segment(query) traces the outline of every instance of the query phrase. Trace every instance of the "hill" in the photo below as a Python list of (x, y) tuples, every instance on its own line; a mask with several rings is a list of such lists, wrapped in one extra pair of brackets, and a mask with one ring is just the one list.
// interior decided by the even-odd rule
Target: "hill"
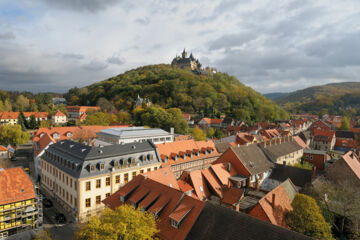
[(269, 121), (288, 118), (288, 114), (281, 108), (272, 101), (267, 99), (259, 93), (239, 82), (236, 78), (225, 73), (205, 74), (198, 75), (186, 70), (175, 68), (165, 64), (151, 65), (137, 68), (106, 80), (83, 88), (72, 88), (65, 96), (71, 104), (83, 104), (96, 105), (107, 100), (118, 109), (130, 111), (137, 96), (150, 99), (152, 103), (160, 106), (164, 108), (170, 108), (174, 107), (179, 108), (184, 112), (192, 114), (199, 117), (205, 116), (212, 117), (219, 117), (222, 113), (239, 120), (252, 121)]
[(275, 100), (275, 101), (281, 105), (287, 110), (291, 112), (310, 112), (315, 114), (324, 113), (346, 115), (352, 114), (354, 115), (360, 113), (360, 82), (344, 82), (342, 83), (335, 83), (319, 86), (315, 86), (289, 93), (288, 95)]
[(271, 100), (275, 100), (286, 96), (290, 93), (282, 92), (273, 92), (275, 93), (271, 93), (263, 94), (265, 97)]

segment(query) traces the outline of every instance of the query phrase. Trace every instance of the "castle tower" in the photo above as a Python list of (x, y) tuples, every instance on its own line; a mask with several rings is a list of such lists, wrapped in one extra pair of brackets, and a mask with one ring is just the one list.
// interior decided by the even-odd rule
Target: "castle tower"
[(185, 47), (182, 53), (182, 58), (187, 58), (187, 52), (185, 51)]

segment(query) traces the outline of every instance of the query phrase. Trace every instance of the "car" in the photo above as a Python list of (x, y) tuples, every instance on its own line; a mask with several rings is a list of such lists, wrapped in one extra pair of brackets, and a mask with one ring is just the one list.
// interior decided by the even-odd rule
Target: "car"
[(53, 204), (51, 200), (47, 198), (44, 198), (43, 201), (43, 205), (47, 208), (49, 208), (53, 206)]
[(10, 160), (12, 161), (16, 161), (16, 156), (12, 156)]
[(62, 213), (57, 213), (55, 216), (55, 218), (56, 222), (61, 224), (66, 223), (66, 218), (64, 214)]

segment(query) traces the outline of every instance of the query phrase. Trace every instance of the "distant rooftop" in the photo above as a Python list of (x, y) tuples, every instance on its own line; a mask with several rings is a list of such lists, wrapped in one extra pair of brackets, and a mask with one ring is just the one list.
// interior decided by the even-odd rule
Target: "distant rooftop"
[(111, 128), (105, 129), (100, 131), (99, 134), (104, 134), (118, 137), (119, 138), (124, 138), (141, 136), (145, 136), (164, 135), (169, 135), (170, 133), (161, 129), (157, 128), (134, 127), (126, 127), (124, 128)]

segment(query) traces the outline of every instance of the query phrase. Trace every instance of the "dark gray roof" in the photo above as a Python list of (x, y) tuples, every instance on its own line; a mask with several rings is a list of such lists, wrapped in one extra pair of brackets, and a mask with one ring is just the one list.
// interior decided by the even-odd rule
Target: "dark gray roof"
[(240, 160), (244, 166), (248, 169), (251, 175), (254, 175), (265, 172), (269, 170), (273, 167), (273, 163), (269, 160), (265, 154), (257, 144), (251, 144), (247, 146), (243, 145), (235, 147), (230, 147)]
[(278, 144), (272, 144), (271, 146), (267, 145), (266, 147), (262, 147), (262, 148), (270, 158), (274, 161), (276, 161), (277, 158), (290, 154), (303, 149), (296, 141), (292, 140), (291, 141), (287, 141), (280, 143), (282, 144), (276, 143)]
[[(63, 171), (76, 178), (88, 177), (106, 173), (109, 172), (114, 171), (115, 163), (116, 161), (118, 163), (118, 167), (122, 169), (137, 166), (153, 164), (160, 162), (160, 157), (154, 144), (150, 141), (141, 142), (118, 145), (119, 144), (100, 147), (92, 147), (68, 140), (63, 140), (49, 146), (42, 158), (59, 168)], [(90, 171), (90, 166), (92, 165), (96, 166), (94, 171)], [(99, 164), (104, 164), (104, 169), (100, 169)], [(144, 158), (147, 156), (152, 156), (152, 160)], [(131, 165), (127, 165), (131, 159)], [(50, 156), (60, 157), (58, 159)], [(63, 164), (60, 159), (63, 159)]]
[(231, 146), (230, 142), (224, 141), (226, 142), (216, 142), (215, 145), (216, 148), (219, 153), (224, 153), (230, 146), (231, 148)]
[(310, 131), (304, 131), (300, 133), (299, 132), (299, 136), (305, 143), (309, 140), (310, 140), (311, 135), (310, 137)]
[(355, 139), (355, 136), (353, 132), (349, 131), (337, 130), (335, 133), (336, 138), (344, 138)]
[(312, 238), (306, 236), (286, 229), (258, 219), (240, 212), (235, 211), (221, 206), (206, 202), (206, 203), (201, 213), (189, 233), (186, 239), (191, 240), (233, 240), (284, 240), (308, 240)]
[(306, 184), (310, 184), (311, 183), (312, 175), (312, 170), (308, 170), (290, 166), (278, 164), (276, 164), (274, 169), (273, 169), (271, 174), (269, 178), (272, 179), (282, 182), (286, 181), (289, 178), (295, 186), (303, 188)]

